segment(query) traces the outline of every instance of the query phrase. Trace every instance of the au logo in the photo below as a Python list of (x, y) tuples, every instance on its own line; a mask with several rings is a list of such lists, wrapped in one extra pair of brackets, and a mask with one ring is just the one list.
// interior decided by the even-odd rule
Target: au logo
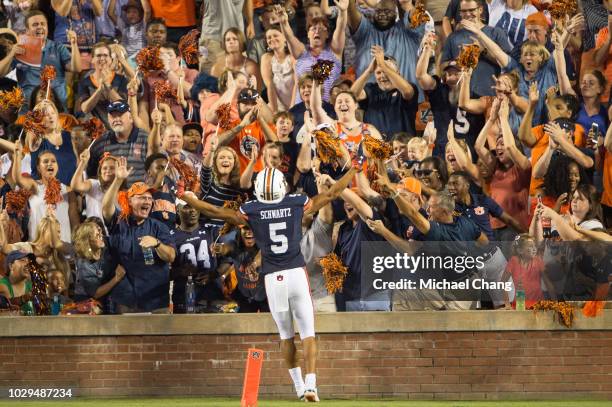
[(283, 281), (283, 275), (277, 275), (277, 281)]

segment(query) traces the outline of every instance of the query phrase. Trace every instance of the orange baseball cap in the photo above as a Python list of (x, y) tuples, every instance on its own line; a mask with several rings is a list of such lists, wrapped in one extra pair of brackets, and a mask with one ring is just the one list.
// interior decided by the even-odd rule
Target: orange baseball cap
[(145, 193), (146, 192), (151, 192), (151, 193), (155, 191), (155, 189), (151, 187), (147, 184), (143, 182), (135, 182), (128, 190), (127, 194), (128, 198), (130, 198), (136, 195), (141, 195)]
[(549, 28), (549, 23), (544, 13), (540, 12), (536, 12), (529, 15), (526, 20), (526, 25), (536, 25), (541, 26), (547, 29)]
[(421, 195), (422, 191), (421, 184), (419, 180), (413, 177), (407, 177), (402, 180), (399, 185), (399, 188), (417, 195)]

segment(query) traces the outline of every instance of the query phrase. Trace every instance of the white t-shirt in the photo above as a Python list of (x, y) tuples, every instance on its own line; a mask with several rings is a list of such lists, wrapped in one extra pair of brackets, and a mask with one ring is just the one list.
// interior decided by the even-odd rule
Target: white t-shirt
[(104, 196), (104, 192), (101, 188), (100, 182), (96, 179), (91, 179), (91, 190), (85, 194), (86, 202), (86, 217), (97, 217), (103, 220), (102, 211), (102, 201)]
[[(0, 176), (5, 177), (9, 172), (11, 168), (12, 163), (11, 156), (7, 152), (0, 157)], [(25, 154), (22, 160), (21, 167), (21, 174), (25, 173), (30, 174), (31, 172), (31, 158), (30, 154)]]
[[(30, 209), (30, 215), (28, 227), (30, 241), (36, 239), (36, 233), (38, 225), (42, 219), (46, 216), (47, 208), (47, 204), (44, 200), (44, 198), (46, 187), (44, 184), (37, 184), (37, 194), (31, 195), (29, 199)], [(60, 224), (60, 235), (62, 242), (71, 243), (71, 227), (68, 213), (69, 206), (67, 188), (65, 185), (61, 184), (61, 192), (63, 200), (55, 205), (55, 215)]]
[(506, 7), (505, 1), (501, 0), (493, 0), (488, 6), (489, 10), (489, 21), (488, 25), (492, 27), (498, 27), (507, 33), (512, 46), (520, 45), (527, 39), (526, 28), (526, 19), (529, 15), (537, 12), (538, 11), (529, 1), (519, 10), (513, 10)]

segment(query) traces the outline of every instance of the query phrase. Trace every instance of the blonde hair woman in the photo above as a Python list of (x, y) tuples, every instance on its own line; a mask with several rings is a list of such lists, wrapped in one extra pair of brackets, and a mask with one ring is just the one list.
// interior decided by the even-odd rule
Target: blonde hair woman
[(35, 256), (37, 263), (44, 267), (47, 273), (57, 270), (61, 272), (67, 283), (70, 269), (65, 257), (70, 251), (70, 245), (65, 244), (60, 237), (60, 222), (55, 216), (53, 212), (49, 211), (45, 216), (41, 218), (35, 231), (33, 240), (29, 242), (19, 242), (9, 245), (9, 251), (16, 250), (31, 253)]
[(125, 269), (119, 265), (115, 271), (114, 276), (110, 279), (110, 271), (105, 256), (106, 252), (103, 232), (99, 225), (93, 222), (85, 222), (75, 229), (73, 236), (74, 246), (76, 258), (75, 262), (76, 268), (75, 295), (74, 293), (75, 301), (85, 300), (89, 298), (100, 299), (105, 296), (122, 280), (125, 275)]

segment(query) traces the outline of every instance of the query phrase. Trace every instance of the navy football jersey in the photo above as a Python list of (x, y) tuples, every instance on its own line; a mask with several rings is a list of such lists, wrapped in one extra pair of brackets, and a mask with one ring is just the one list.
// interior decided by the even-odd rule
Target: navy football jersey
[(178, 228), (170, 232), (175, 241), (177, 253), (174, 261), (171, 267), (176, 270), (186, 266), (193, 266), (198, 270), (198, 274), (208, 272), (215, 267), (215, 258), (211, 254), (209, 249), (210, 245), (214, 242), (214, 238), (211, 229), (207, 227), (200, 227), (192, 232), (183, 231)]
[(266, 204), (255, 200), (247, 202), (241, 206), (240, 211), (246, 218), (253, 232), (258, 246), (262, 253), (262, 274), (269, 274), (278, 271), (301, 267), (305, 264), (300, 248), (300, 244), (302, 237), (302, 217), (306, 207), (311, 203), (307, 196), (299, 194), (291, 194), (285, 196), (283, 200), (276, 204)]

